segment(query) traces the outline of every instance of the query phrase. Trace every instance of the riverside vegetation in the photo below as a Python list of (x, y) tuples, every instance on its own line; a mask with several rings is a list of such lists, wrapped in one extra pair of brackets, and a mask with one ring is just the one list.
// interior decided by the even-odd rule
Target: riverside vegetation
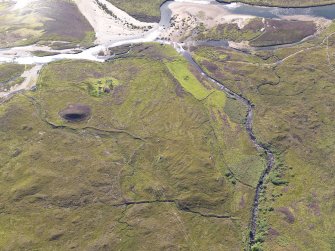
[[(334, 65), (333, 59), (328, 55), (333, 55), (334, 49), (334, 24), (327, 30), (320, 37), (300, 46), (292, 48), (290, 52), (284, 49), (249, 55), (236, 51), (211, 47), (202, 47), (194, 48), (193, 55), (198, 62), (210, 75), (223, 82), (233, 90), (245, 96), (255, 104), (255, 115), (254, 128), (256, 136), (265, 144), (269, 146), (276, 155), (276, 165), (267, 180), (262, 194), (257, 241), (253, 247), (254, 250), (307, 250), (315, 250), (316, 245), (321, 250), (334, 250), (334, 226), (331, 222), (335, 221), (334, 206), (334, 172), (333, 168), (335, 150), (334, 145), (333, 122), (335, 104), (333, 97), (335, 89), (332, 84), (335, 80)], [(287, 57), (288, 53), (292, 54), (296, 52), (295, 56)]]

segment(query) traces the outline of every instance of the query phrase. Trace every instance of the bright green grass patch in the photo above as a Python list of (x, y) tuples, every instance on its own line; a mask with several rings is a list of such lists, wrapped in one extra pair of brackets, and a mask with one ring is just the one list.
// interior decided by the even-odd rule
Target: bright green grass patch
[[(192, 79), (189, 77), (191, 73), (185, 60), (179, 60), (166, 63), (170, 71), (182, 86), (187, 91), (195, 98), (203, 103), (207, 110), (214, 132), (220, 143), (214, 146), (217, 152), (224, 151), (224, 157), (219, 160), (224, 167), (220, 168), (222, 174), (228, 170), (232, 171), (235, 178), (240, 182), (254, 186), (257, 184), (258, 178), (265, 165), (264, 161), (260, 158), (259, 154), (250, 141), (249, 137), (243, 128), (246, 115), (246, 107), (238, 101), (234, 100), (227, 100), (226, 94), (222, 91), (215, 89), (212, 83), (207, 82), (206, 78), (201, 79), (201, 83), (194, 75)], [(209, 55), (216, 58), (225, 58), (229, 56), (225, 53), (216, 52), (208, 49)]]
[[(212, 64), (208, 64), (205, 59), (204, 49), (200, 48), (195, 50), (195, 54), (199, 53), (202, 59), (199, 63), (218, 79), (225, 82), (226, 86), (250, 99), (255, 104), (254, 123), (254, 132), (259, 141), (268, 145), (274, 151), (276, 158), (276, 166), (280, 164), (280, 169), (274, 168), (265, 183), (266, 191), (261, 195), (259, 231), (262, 232), (262, 222), (267, 222), (269, 229), (269, 233), (262, 236), (263, 245), (257, 244), (257, 248), (264, 248), (264, 250), (314, 250), (316, 246), (321, 250), (330, 250), (330, 240), (335, 230), (333, 222), (335, 217), (333, 206), (329, 199), (334, 190), (334, 171), (331, 167), (335, 150), (333, 133), (334, 121), (330, 119), (334, 117), (335, 105), (333, 97), (335, 76), (332, 64), (334, 60), (333, 53), (335, 46), (333, 38), (329, 38), (328, 49), (325, 43), (321, 47), (320, 44), (324, 39), (325, 34), (329, 34), (334, 27), (330, 26), (328, 30), (316, 39), (293, 48), (287, 48), (275, 51), (273, 55), (278, 55), (282, 58), (305, 48), (311, 48), (296, 54), (275, 68), (260, 66), (266, 63), (266, 59), (258, 65), (244, 64), (240, 62), (246, 62), (253, 56), (238, 52), (232, 53), (228, 50), (213, 48), (218, 53), (223, 52), (232, 56), (229, 61), (215, 61), (207, 57)], [(240, 172), (241, 168), (231, 167), (232, 171)], [(231, 108), (226, 107), (226, 112), (231, 115)], [(330, 65), (327, 59), (327, 52), (330, 57)], [(227, 157), (233, 159), (236, 154)], [(245, 175), (251, 177), (250, 173)]]
[(214, 90), (206, 100), (206, 103), (209, 107), (219, 109), (223, 109), (224, 106), (225, 108), (226, 100), (226, 96), (224, 92), (216, 90)]
[(89, 80), (84, 82), (87, 86), (87, 90), (89, 93), (91, 95), (95, 97), (99, 97), (105, 94), (107, 94), (111, 92), (116, 86), (120, 85), (120, 82), (115, 78), (111, 78), (113, 77), (109, 78), (95, 79), (91, 79)]
[(209, 95), (213, 92), (213, 90), (209, 90), (204, 87), (199, 81), (190, 71), (188, 67), (187, 61), (181, 59), (179, 60), (165, 63), (169, 70), (174, 76), (186, 91), (192, 94), (196, 99), (201, 100), (205, 99)]

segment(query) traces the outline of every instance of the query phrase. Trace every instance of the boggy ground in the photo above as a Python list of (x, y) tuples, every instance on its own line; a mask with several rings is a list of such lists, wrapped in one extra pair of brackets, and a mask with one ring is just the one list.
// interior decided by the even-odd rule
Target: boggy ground
[[(97, 63), (85, 61), (63, 61), (52, 63), (44, 67), (39, 78), (36, 90), (16, 95), (0, 107), (0, 157), (2, 165), (0, 171), (0, 234), (0, 250), (68, 250), (149, 250), (211, 250), (241, 250), (247, 245), (248, 227), (255, 185), (265, 164), (262, 156), (253, 146), (244, 128), (245, 108), (238, 102), (228, 98), (200, 76), (171, 47), (151, 44), (134, 46), (129, 56), (107, 63)], [(90, 108), (90, 116), (88, 120), (68, 122), (58, 114), (71, 104), (80, 104)], [(108, 93), (104, 91), (106, 86), (111, 89)]]
[(258, 139), (269, 146), (276, 155), (276, 164), (265, 184), (265, 190), (262, 195), (258, 225), (257, 243), (253, 246), (253, 250), (334, 250), (335, 246), (334, 223), (335, 217), (334, 206), (334, 195), (335, 191), (334, 174), (335, 147), (334, 136), (334, 115), (335, 107), (334, 98), (335, 91), (334, 87), (335, 75), (334, 71), (335, 29), (333, 25), (318, 38), (294, 48), (248, 54), (230, 50), (211, 47), (194, 48), (193, 55), (198, 62), (210, 75), (223, 82), (233, 90), (245, 96), (255, 104), (254, 130)]
[(22, 8), (15, 9), (13, 2), (0, 2), (0, 47), (12, 47), (32, 44), (39, 42), (43, 44), (50, 45), (55, 48), (72, 48), (80, 45), (84, 47), (92, 45), (95, 38), (94, 32), (92, 27), (79, 11), (76, 5), (72, 2), (64, 0), (58, 1), (49, 0), (45, 1), (35, 1)]

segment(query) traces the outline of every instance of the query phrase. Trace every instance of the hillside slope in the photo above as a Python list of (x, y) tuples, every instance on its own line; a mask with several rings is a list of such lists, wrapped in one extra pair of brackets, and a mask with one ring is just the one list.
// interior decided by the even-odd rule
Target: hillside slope
[[(146, 250), (150, 247), (154, 250), (168, 249), (203, 250), (241, 250), (246, 246), (249, 220), (255, 186), (265, 161), (252, 144), (243, 126), (245, 111), (236, 101), (230, 99), (199, 76), (171, 47), (148, 44), (134, 47), (128, 57), (107, 63), (97, 63), (85, 61), (59, 61), (45, 66), (38, 81), (37, 90), (16, 96), (2, 105), (0, 112), (1, 164), (0, 180), (1, 226), (0, 250), (68, 250)], [(86, 115), (79, 118), (80, 107), (87, 106)], [(61, 117), (66, 111), (73, 122), (65, 120)], [(77, 104), (78, 111), (70, 106)]]

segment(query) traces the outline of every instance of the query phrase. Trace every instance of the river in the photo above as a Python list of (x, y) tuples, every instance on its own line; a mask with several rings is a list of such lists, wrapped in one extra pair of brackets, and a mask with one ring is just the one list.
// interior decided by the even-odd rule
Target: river
[[(9, 53), (12, 51), (22, 51), (22, 47), (19, 47), (0, 50), (0, 63), (34, 64), (45, 64), (53, 61), (65, 59), (81, 59), (101, 62), (105, 61), (105, 58), (98, 55), (100, 51), (117, 46), (127, 44), (149, 42), (157, 41), (160, 35), (160, 31), (169, 26), (172, 12), (168, 6), (175, 1), (166, 1), (161, 7), (161, 20), (159, 24), (159, 28), (146, 33), (141, 36), (137, 36), (108, 44), (100, 45), (84, 50), (79, 53), (74, 53), (66, 51), (64, 54), (60, 50), (60, 54), (49, 56), (39, 57), (27, 54), (21, 55), (18, 53)], [(204, 1), (202, 0), (176, 0), (176, 2), (183, 3), (183, 2), (188, 3), (208, 4), (215, 5), (235, 15), (248, 15), (256, 17), (273, 18), (282, 18), (286, 16), (292, 16), (301, 15), (313, 17), (317, 17), (331, 19), (335, 19), (335, 5), (317, 7), (301, 8), (289, 8), (267, 7), (262, 7), (244, 4), (238, 4), (234, 3), (230, 4), (225, 4), (219, 3), (213, 0)], [(225, 41), (223, 44), (227, 44)]]

